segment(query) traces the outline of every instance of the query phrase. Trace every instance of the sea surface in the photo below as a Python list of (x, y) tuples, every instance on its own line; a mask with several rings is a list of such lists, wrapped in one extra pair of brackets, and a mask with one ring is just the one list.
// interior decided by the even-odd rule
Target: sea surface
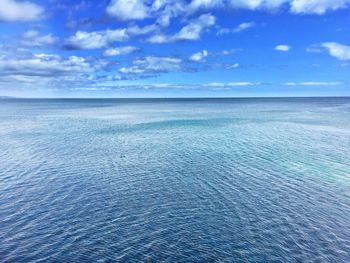
[(80, 99), (53, 100), (0, 99), (0, 262), (320, 262), (350, 262), (350, 98), (265, 98), (261, 99)]

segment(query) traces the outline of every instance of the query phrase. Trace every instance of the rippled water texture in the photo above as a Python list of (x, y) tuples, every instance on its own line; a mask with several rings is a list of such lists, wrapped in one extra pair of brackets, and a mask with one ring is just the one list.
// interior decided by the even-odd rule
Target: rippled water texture
[(0, 262), (261, 262), (350, 262), (350, 98), (324, 98), (320, 99), (246, 99), (204, 100), (0, 100)]

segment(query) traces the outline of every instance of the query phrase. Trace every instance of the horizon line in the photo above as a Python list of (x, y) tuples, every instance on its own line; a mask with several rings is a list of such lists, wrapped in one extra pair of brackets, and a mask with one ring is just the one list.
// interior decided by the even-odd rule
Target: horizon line
[(64, 100), (64, 99), (68, 100), (81, 99), (106, 99), (104, 100), (113, 99), (147, 99), (151, 100), (158, 99), (260, 99), (258, 98), (264, 99), (268, 99), (268, 98), (272, 99), (295, 98), (350, 98), (350, 95), (347, 95), (343, 96), (259, 96), (225, 97), (27, 97), (5, 96), (0, 96), (0, 99), (24, 99), (22, 100), (29, 99), (44, 99), (51, 100), (59, 99)]

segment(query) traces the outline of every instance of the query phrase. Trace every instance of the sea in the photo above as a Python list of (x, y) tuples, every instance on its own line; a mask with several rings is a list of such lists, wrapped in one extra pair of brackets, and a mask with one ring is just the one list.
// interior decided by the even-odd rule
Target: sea
[(350, 262), (350, 98), (324, 98), (317, 98), (122, 99), (0, 99), (0, 262), (253, 262)]

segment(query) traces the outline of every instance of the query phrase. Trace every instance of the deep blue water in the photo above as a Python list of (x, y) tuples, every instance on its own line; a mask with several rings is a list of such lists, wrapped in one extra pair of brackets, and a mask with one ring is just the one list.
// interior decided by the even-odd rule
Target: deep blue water
[(0, 100), (0, 262), (328, 262), (350, 262), (350, 98), (297, 98), (291, 99), (239, 99), (103, 100)]

